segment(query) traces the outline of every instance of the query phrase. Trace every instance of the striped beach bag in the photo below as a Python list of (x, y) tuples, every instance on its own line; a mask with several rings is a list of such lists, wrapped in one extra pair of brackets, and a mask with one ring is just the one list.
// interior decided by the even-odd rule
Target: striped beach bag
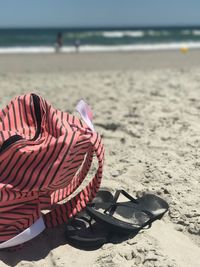
[[(91, 120), (92, 114), (90, 108), (84, 101), (80, 101), (76, 108), (82, 116), (82, 120), (68, 113), (55, 109), (46, 101), (41, 97), (35, 94), (26, 94), (15, 98), (3, 109), (0, 112), (0, 249), (15, 246), (23, 243), (33, 238), (42, 232), (46, 227), (53, 227), (68, 221), (72, 217), (82, 210), (95, 196), (100, 186), (102, 175), (104, 156), (104, 149), (100, 135), (95, 132)], [(87, 186), (80, 190), (79, 187), (87, 175), (91, 166), (94, 155), (96, 155), (98, 164), (96, 173)], [(64, 198), (68, 200), (63, 204)]]

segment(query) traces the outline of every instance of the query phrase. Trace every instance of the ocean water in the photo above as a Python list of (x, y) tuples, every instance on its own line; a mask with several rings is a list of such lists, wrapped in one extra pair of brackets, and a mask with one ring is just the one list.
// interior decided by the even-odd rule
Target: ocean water
[(200, 48), (200, 27), (172, 27), (168, 28), (145, 28), (101, 29), (32, 29), (0, 29), (0, 53), (54, 53), (56, 50), (56, 37), (58, 32), (62, 32), (63, 45), (59, 52), (69, 53), (76, 51), (75, 43), (80, 44), (78, 48), (80, 52), (85, 51), (89, 52), (102, 51), (123, 51), (146, 50), (159, 50)]

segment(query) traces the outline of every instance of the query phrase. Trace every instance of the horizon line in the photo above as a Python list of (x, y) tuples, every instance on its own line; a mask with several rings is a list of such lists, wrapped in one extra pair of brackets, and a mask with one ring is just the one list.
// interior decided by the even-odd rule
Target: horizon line
[(191, 28), (196, 27), (200, 28), (200, 24), (191, 24), (179, 25), (181, 24), (174, 25), (170, 25), (165, 24), (161, 25), (124, 25), (122, 26), (118, 25), (110, 26), (112, 25), (96, 26), (27, 26), (7, 26), (1, 27), (0, 25), (0, 30), (15, 29), (57, 29), (99, 29), (140, 29), (145, 28), (143, 29), (154, 28)]

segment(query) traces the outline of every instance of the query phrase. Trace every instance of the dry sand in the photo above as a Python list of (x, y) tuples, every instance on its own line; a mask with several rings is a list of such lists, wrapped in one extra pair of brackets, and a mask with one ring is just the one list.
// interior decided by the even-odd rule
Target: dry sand
[(104, 142), (106, 149), (106, 160), (102, 185), (108, 188), (113, 192), (117, 189), (124, 189), (134, 196), (141, 192), (151, 191), (161, 196), (169, 202), (170, 210), (161, 221), (154, 222), (151, 229), (140, 232), (137, 236), (116, 244), (107, 244), (95, 251), (85, 251), (76, 249), (69, 245), (65, 237), (65, 225), (53, 229), (47, 230), (39, 236), (26, 244), (24, 248), (16, 252), (0, 252), (0, 267), (7, 266), (15, 266), (62, 267), (69, 266), (122, 267), (136, 266), (175, 267), (195, 267), (200, 266), (200, 99), (200, 51), (191, 51), (186, 54), (175, 52), (127, 53), (121, 54), (115, 53), (64, 55), (8, 55), (0, 56), (0, 103), (2, 107), (14, 96), (28, 92), (35, 92), (40, 94), (52, 103), (55, 107), (71, 112), (79, 99), (84, 97), (91, 106), (95, 115), (94, 122), (96, 128), (104, 137)]

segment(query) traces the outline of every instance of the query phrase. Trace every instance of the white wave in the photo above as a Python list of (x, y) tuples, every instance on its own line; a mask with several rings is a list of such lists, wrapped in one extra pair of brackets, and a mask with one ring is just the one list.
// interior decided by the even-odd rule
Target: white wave
[(200, 34), (200, 30), (194, 30), (192, 31), (193, 35), (199, 36)]
[[(80, 46), (79, 51), (80, 52), (104, 52), (137, 51), (147, 51), (168, 50), (178, 50), (183, 48), (194, 49), (200, 48), (200, 42), (194, 42), (190, 41), (192, 42), (162, 43), (164, 44), (159, 43), (155, 44), (146, 44), (124, 45), (113, 45), (109, 46), (103, 45), (84, 45)], [(38, 47), (1, 47), (0, 50), (0, 54), (42, 54), (44, 53), (49, 54), (56, 53), (56, 51), (55, 47), (46, 46), (42, 47)], [(76, 52), (76, 48), (72, 46), (65, 46), (58, 52), (63, 53), (72, 53)]]
[(58, 52), (68, 53), (75, 52), (76, 50), (76, 48), (72, 46), (65, 46), (58, 50), (56, 47), (57, 46), (35, 46), (33, 47), (0, 47), (0, 54), (45, 54), (50, 54)]
[(19, 54), (23, 53), (24, 54), (29, 53), (33, 54), (42, 53), (51, 53), (55, 52), (55, 48), (52, 46), (53, 47), (47, 46), (42, 47), (44, 46), (39, 46), (37, 47), (0, 47), (0, 54)]
[(143, 37), (144, 36), (144, 32), (142, 31), (125, 31), (124, 34), (124, 36), (135, 37)]
[(116, 31), (112, 31), (114, 32), (103, 32), (102, 35), (103, 37), (110, 38), (121, 38), (125, 35), (124, 34), (123, 32)]
[(200, 48), (200, 42), (187, 42), (183, 43), (170, 43), (158, 44), (140, 44), (130, 45), (102, 46), (85, 46), (81, 47), (80, 51), (85, 52), (104, 52), (109, 51), (107, 52), (133, 51), (150, 51), (169, 50), (179, 50), (183, 48), (191, 49), (195, 49)]
[(118, 38), (127, 37), (125, 36), (130, 37), (140, 37), (144, 36), (144, 32), (142, 31), (114, 31), (112, 32), (103, 32), (102, 35), (103, 37), (108, 38)]

